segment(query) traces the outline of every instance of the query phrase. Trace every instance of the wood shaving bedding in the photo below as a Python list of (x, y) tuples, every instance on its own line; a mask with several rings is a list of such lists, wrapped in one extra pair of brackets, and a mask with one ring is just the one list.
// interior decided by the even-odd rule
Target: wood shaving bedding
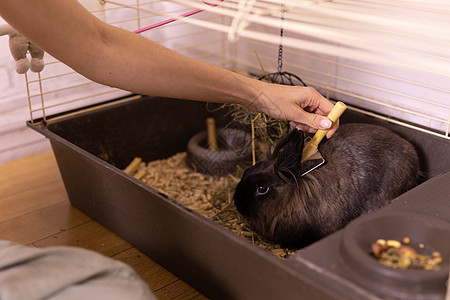
[(244, 170), (239, 167), (235, 174), (217, 178), (210, 177), (194, 171), (186, 165), (186, 152), (182, 152), (165, 159), (157, 160), (146, 163), (136, 157), (131, 164), (139, 165), (130, 174), (178, 201), (188, 208), (194, 210), (205, 217), (215, 222), (254, 244), (280, 258), (286, 258), (295, 252), (295, 250), (284, 248), (270, 242), (265, 241), (245, 223), (241, 215), (237, 212), (232, 199), (236, 185), (237, 185)]

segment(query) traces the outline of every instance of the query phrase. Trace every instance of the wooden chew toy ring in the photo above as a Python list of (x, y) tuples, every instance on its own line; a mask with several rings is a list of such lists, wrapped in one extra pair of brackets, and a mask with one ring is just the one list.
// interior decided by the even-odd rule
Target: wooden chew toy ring
[(342, 102), (338, 101), (330, 112), (327, 117), (332, 123), (329, 129), (319, 129), (313, 137), (304, 148), (302, 154), (302, 162), (306, 160), (317, 150), (318, 146), (321, 141), (325, 136), (329, 130), (335, 123), (346, 109), (346, 105)]

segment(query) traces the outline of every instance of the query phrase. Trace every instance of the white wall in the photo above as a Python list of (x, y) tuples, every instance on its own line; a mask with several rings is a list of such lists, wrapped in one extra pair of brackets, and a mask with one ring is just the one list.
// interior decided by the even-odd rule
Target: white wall
[[(50, 150), (49, 142), (45, 140), (43, 136), (26, 127), (25, 123), (29, 118), (29, 113), (26, 94), (26, 88), (24, 75), (20, 75), (15, 72), (14, 65), (14, 60), (9, 51), (9, 43), (8, 36), (1, 36), (0, 39), (0, 130), (0, 164), (15, 159), (35, 153)], [(4, 21), (0, 19), (0, 24), (4, 24)]]
[[(14, 66), (14, 60), (9, 51), (9, 39), (7, 35), (5, 36), (0, 36), (0, 141), (0, 164), (33, 154), (51, 150), (50, 143), (45, 137), (26, 126), (26, 122), (30, 120), (30, 111), (27, 99), (27, 88), (25, 75), (16, 74)], [(55, 80), (49, 80), (45, 82), (47, 90), (51, 90), (76, 84), (87, 81), (84, 77), (75, 75), (61, 77)], [(84, 92), (93, 93), (104, 90), (105, 87), (94, 84), (89, 84), (78, 89), (71, 89), (69, 93), (72, 97), (76, 97), (80, 95), (80, 89)], [(60, 63), (56, 64), (46, 65), (42, 74), (46, 74), (53, 75), (71, 71), (68, 67)], [(88, 10), (97, 10), (102, 8), (98, 0), (79, 0)], [(45, 100), (51, 104), (51, 101), (58, 102), (67, 95), (62, 92), (59, 92), (54, 95), (47, 95)], [(56, 61), (46, 53), (43, 60), (47, 63)], [(30, 81), (36, 79), (36, 75), (29, 70), (28, 75)], [(33, 84), (30, 88), (32, 89), (31, 94), (37, 94), (37, 84)], [(88, 103), (86, 101), (67, 108), (68, 109)], [(103, 13), (97, 14), (99, 18), (105, 18)], [(0, 18), (0, 24), (4, 24), (7, 22)], [(120, 96), (116, 92), (115, 96)], [(95, 99), (94, 100), (101, 101), (101, 99)], [(37, 118), (34, 114), (33, 118)]]

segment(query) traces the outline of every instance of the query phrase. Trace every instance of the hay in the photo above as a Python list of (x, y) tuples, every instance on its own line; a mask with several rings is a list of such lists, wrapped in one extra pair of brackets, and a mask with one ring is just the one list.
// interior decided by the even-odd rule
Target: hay
[(215, 178), (195, 172), (186, 165), (186, 152), (182, 152), (165, 159), (158, 160), (146, 163), (142, 162), (133, 175), (139, 174), (139, 179), (162, 192), (181, 203), (188, 208), (193, 210), (224, 227), (261, 248), (266, 250), (279, 258), (286, 258), (296, 251), (295, 250), (281, 247), (278, 245), (264, 240), (248, 225), (237, 211), (232, 200), (235, 188), (244, 170), (238, 167), (235, 174), (231, 174), (220, 178)]
[(223, 107), (227, 107), (229, 111), (228, 113), (231, 117), (233, 122), (236, 122), (248, 127), (252, 126), (254, 128), (255, 138), (262, 144), (273, 146), (290, 130), (289, 122), (285, 121), (280, 121), (269, 116), (265, 114), (255, 112), (244, 106), (235, 104), (228, 104)]

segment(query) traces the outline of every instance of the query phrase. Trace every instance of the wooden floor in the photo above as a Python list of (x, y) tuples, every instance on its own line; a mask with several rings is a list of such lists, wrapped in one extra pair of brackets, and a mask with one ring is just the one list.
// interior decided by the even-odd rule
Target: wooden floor
[(128, 243), (70, 205), (53, 153), (48, 152), (31, 156), (4, 164), (0, 166), (0, 239), (12, 241), (33, 247), (42, 247), (58, 245), (76, 246), (90, 249), (128, 264), (133, 267), (159, 299), (206, 299), (204, 296), (163, 268)]

